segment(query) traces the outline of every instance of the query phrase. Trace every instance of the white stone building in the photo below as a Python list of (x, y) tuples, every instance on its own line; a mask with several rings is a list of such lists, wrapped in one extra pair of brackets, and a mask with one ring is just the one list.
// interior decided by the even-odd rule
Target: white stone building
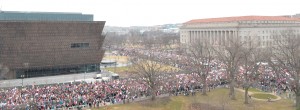
[(180, 29), (180, 40), (181, 44), (186, 45), (193, 43), (202, 42), (206, 42), (213, 45), (226, 45), (226, 40), (232, 36), (238, 38), (243, 41), (255, 41), (256, 45), (263, 48), (268, 47), (274, 44), (274, 39), (273, 41), (274, 36), (281, 32), (285, 30), (292, 30), (296, 34), (300, 34), (300, 18), (294, 18), (279, 16), (242, 16), (238, 17), (229, 17), (219, 18), (201, 19), (197, 19), (189, 21), (183, 24), (183, 25)]

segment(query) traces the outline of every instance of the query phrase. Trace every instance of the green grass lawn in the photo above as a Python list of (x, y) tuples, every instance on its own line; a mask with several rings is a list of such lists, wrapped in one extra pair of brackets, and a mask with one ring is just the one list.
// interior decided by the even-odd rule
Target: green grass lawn
[(250, 104), (246, 105), (244, 103), (244, 93), (242, 92), (238, 92), (237, 90), (236, 96), (237, 100), (230, 100), (228, 96), (229, 90), (224, 88), (220, 88), (222, 89), (215, 89), (210, 92), (209, 91), (207, 96), (203, 96), (199, 93), (195, 96), (173, 96), (169, 98), (156, 99), (158, 100), (154, 102), (148, 101), (138, 102), (126, 104), (116, 105), (109, 106), (104, 108), (94, 109), (95, 110), (191, 110), (190, 107), (191, 104), (207, 105), (209, 106), (201, 106), (201, 110), (207, 110), (207, 107), (214, 108), (212, 107), (222, 108), (223, 105), (227, 110), (294, 110), (293, 104), (291, 100), (286, 99), (282, 99), (278, 101), (272, 102), (262, 101), (252, 100), (251, 99)]
[(270, 94), (257, 93), (250, 95), (255, 98), (262, 99), (266, 99), (271, 98), (272, 99), (276, 99), (277, 97), (271, 94)]
[(112, 55), (108, 56), (104, 56), (103, 60), (115, 60), (120, 63), (127, 63), (128, 61), (128, 57), (126, 56), (119, 56)]
[(128, 72), (132, 71), (132, 70), (131, 66), (126, 66), (122, 67), (108, 67), (103, 69), (117, 73), (121, 73)]
[(264, 92), (256, 88), (249, 88), (248, 91), (251, 92)]
[[(130, 72), (128, 73), (135, 71), (132, 67), (132, 65), (128, 65), (130, 66), (118, 67), (109, 67), (103, 68), (103, 69), (117, 73), (123, 73)], [(172, 69), (177, 71), (180, 69), (171, 66), (165, 65), (164, 65), (163, 69), (171, 70)]]

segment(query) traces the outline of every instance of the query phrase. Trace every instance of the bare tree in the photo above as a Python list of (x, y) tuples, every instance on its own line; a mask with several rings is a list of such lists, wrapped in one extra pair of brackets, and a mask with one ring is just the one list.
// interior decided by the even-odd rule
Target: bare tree
[(164, 70), (163, 65), (158, 62), (152, 61), (155, 59), (153, 54), (151, 52), (150, 54), (143, 56), (138, 57), (140, 58), (135, 58), (131, 59), (132, 65), (133, 63), (133, 68), (136, 72), (136, 74), (141, 81), (142, 79), (143, 84), (144, 84), (147, 86), (150, 93), (152, 97), (151, 96), (151, 100), (155, 100), (156, 96), (156, 92), (157, 92), (161, 83), (158, 78), (160, 73), (165, 71)]
[(240, 51), (242, 52), (241, 55), (242, 55), (241, 64), (242, 64), (240, 69), (241, 69), (242, 76), (243, 86), (245, 90), (245, 94), (244, 95), (245, 99), (244, 103), (247, 104), (249, 104), (248, 96), (249, 98), (248, 92), (249, 88), (258, 80), (260, 74), (258, 71), (260, 66), (264, 60), (264, 55), (262, 50), (261, 52), (261, 48), (256, 47), (256, 45), (254, 45), (250, 46), (244, 47), (244, 49)]
[(105, 40), (104, 42), (104, 46), (109, 47), (115, 47), (119, 48), (117, 47), (122, 47), (124, 45), (126, 38), (126, 36), (124, 35), (118, 35), (117, 33), (113, 32), (109, 32), (107, 33), (106, 34)]
[(132, 45), (136, 45), (141, 43), (141, 33), (137, 30), (131, 30), (130, 29), (129, 34), (127, 37), (126, 41), (127, 43)]
[[(265, 56), (267, 56), (269, 57), (265, 57), (266, 62), (268, 63), (269, 69), (271, 69), (273, 74), (272, 75), (273, 78), (270, 80), (274, 82), (274, 84), (284, 83), (283, 82), (285, 81), (280, 79), (285, 79), (287, 77), (285, 73), (284, 69), (278, 61), (276, 61), (273, 53), (273, 49), (267, 49), (269, 50), (265, 50)], [(272, 87), (276, 88), (280, 88), (275, 85)]]
[(148, 49), (152, 49), (155, 45), (157, 42), (155, 38), (153, 37), (142, 37), (142, 45), (144, 45), (144, 48)]
[(214, 47), (215, 52), (217, 56), (217, 59), (224, 63), (226, 71), (227, 77), (228, 77), (228, 81), (230, 84), (230, 91), (229, 96), (230, 96), (232, 100), (236, 100), (234, 88), (236, 84), (236, 74), (238, 73), (240, 61), (242, 57), (241, 52), (243, 50), (243, 46), (247, 43), (242, 42), (238, 37), (234, 36), (228, 36), (226, 39), (226, 44), (222, 45), (218, 47)]
[[(190, 58), (187, 60), (191, 63), (189, 63), (191, 66), (191, 72), (196, 73), (198, 77), (199, 76), (201, 83), (203, 84), (203, 88), (202, 95), (207, 95), (206, 91), (207, 87), (207, 77), (209, 76), (210, 68), (212, 67), (212, 63), (211, 63), (213, 59), (213, 50), (209, 44), (207, 43), (193, 43), (189, 49), (189, 50), (187, 53), (188, 56), (192, 56), (187, 58)], [(197, 77), (196, 79), (198, 79)]]
[(273, 54), (275, 56), (273, 56), (276, 62), (283, 68), (284, 68), (291, 77), (286, 79), (289, 81), (290, 86), (296, 95), (296, 109), (300, 109), (300, 87), (299, 83), (300, 79), (299, 77), (300, 73), (300, 36), (296, 34), (295, 35), (295, 30), (289, 29), (278, 32), (274, 40), (275, 42)]
[(160, 39), (158, 40), (161, 40), (162, 45), (169, 49), (173, 48), (170, 46), (173, 44), (175, 44), (176, 40), (180, 39), (179, 38), (179, 35), (178, 35), (174, 33), (165, 33), (164, 35), (159, 37)]

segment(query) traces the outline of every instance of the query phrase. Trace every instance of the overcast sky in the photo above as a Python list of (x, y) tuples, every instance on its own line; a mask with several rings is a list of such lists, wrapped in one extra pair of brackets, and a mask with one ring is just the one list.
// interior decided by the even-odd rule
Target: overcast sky
[(221, 17), (236, 16), (255, 15), (265, 15), (269, 16), (280, 15), (290, 15), (300, 13), (300, 0), (0, 0), (1, 10), (6, 11), (35, 11), (58, 12), (81, 12), (87, 14), (94, 14), (94, 21), (107, 21), (105, 25), (116, 26), (147, 26), (164, 24), (173, 23), (181, 23), (186, 22), (193, 19), (210, 18)]

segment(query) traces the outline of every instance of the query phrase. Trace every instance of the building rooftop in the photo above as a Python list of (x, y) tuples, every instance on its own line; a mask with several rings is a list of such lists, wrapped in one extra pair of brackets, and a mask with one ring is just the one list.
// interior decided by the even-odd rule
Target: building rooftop
[(0, 11), (0, 20), (19, 21), (39, 21), (93, 21), (93, 15), (91, 14), (73, 13), (67, 12), (32, 12), (14, 11)]
[(186, 24), (197, 23), (205, 23), (222, 22), (226, 22), (243, 21), (300, 21), (300, 19), (298, 18), (292, 18), (280, 16), (239, 16), (235, 17), (229, 17), (215, 18), (199, 19), (198, 19), (191, 20), (185, 23)]

